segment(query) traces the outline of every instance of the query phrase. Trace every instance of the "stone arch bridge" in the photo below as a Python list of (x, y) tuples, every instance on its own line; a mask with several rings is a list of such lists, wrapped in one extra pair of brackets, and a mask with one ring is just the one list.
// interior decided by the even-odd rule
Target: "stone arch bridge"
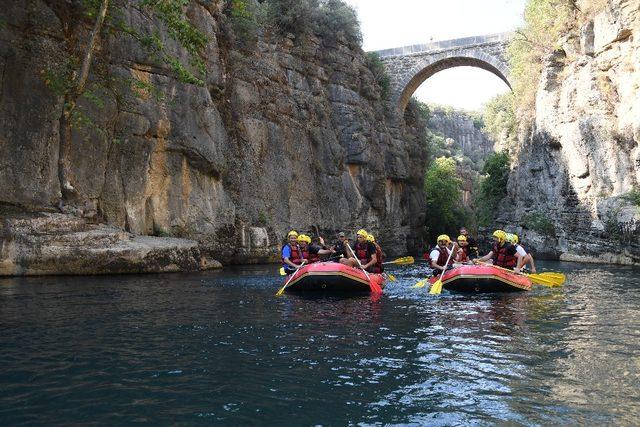
[(510, 87), (509, 78), (509, 70), (506, 58), (506, 46), (514, 33), (501, 33), (497, 34), (461, 38), (376, 51), (384, 65), (387, 72), (391, 79), (391, 100), (400, 114), (403, 114), (408, 102), (415, 91), (424, 81), (439, 71), (458, 66), (472, 66), (484, 69), (498, 76)]

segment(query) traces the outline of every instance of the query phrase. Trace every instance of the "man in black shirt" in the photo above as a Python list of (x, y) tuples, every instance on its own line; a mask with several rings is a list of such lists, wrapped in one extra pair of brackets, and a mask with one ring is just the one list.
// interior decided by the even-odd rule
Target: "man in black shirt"
[(332, 256), (337, 258), (346, 257), (347, 257), (346, 253), (345, 242), (347, 241), (346, 236), (344, 232), (340, 232), (339, 234), (338, 232), (338, 240), (333, 246), (334, 251), (335, 251)]

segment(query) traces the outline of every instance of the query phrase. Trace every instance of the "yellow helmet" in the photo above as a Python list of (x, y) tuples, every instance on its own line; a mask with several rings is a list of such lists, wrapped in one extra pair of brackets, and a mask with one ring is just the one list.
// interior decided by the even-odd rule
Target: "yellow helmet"
[(367, 241), (371, 242), (375, 242), (375, 240), (374, 235), (370, 234), (368, 234), (367, 239)]
[(505, 231), (501, 230), (496, 230), (495, 232), (494, 230), (493, 237), (499, 238), (497, 239), (501, 242), (502, 242), (506, 240), (507, 236)]
[(299, 234), (297, 238), (298, 242), (302, 242), (311, 243), (311, 238), (308, 236), (303, 234)]
[(356, 234), (359, 236), (361, 236), (365, 237), (365, 239), (367, 238), (368, 234), (365, 229), (362, 229), (358, 230)]
[(462, 235), (459, 235), (457, 238), (457, 240), (462, 241), (467, 241), (467, 240), (466, 236)]
[(437, 242), (442, 241), (450, 242), (450, 237), (448, 235), (444, 234), (443, 234), (439, 236), (438, 235)]
[(512, 243), (517, 244), (519, 243), (519, 239), (518, 235), (514, 233), (513, 236), (513, 238)]
[(287, 234), (287, 238), (291, 237), (292, 235), (296, 237), (298, 237), (298, 233), (294, 230), (292, 230)]

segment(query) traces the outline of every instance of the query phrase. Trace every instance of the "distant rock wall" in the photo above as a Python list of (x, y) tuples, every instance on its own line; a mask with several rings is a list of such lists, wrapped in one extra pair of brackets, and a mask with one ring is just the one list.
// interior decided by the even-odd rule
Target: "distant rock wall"
[(509, 197), (503, 205), (501, 221), (523, 233), (531, 246), (539, 252), (566, 259), (640, 264), (640, 208), (624, 196), (634, 188), (640, 188), (640, 0), (616, 0), (608, 3), (605, 10), (579, 29), (563, 38), (560, 49), (547, 60), (537, 95), (536, 119), (532, 131), (522, 135), (509, 185)]
[(463, 111), (451, 110), (439, 108), (431, 108), (428, 126), (431, 130), (455, 141), (461, 149), (464, 154), (475, 162), (480, 162), (494, 151), (494, 142), (490, 138), (482, 129), (481, 122), (474, 122), (473, 117)]
[[(205, 88), (179, 83), (168, 68), (151, 58), (133, 38), (119, 34), (103, 38), (97, 53), (107, 60), (112, 75), (126, 79), (135, 78), (154, 85), (165, 97), (160, 99), (144, 89), (120, 98), (103, 93), (105, 104), (101, 110), (86, 104), (84, 109), (108, 135), (75, 133), (71, 163), (78, 190), (97, 211), (99, 221), (134, 234), (183, 237), (196, 240), (202, 255), (233, 263), (258, 262), (277, 259), (279, 246), (289, 228), (312, 233), (317, 228), (328, 238), (337, 230), (353, 231), (364, 226), (374, 232), (389, 254), (399, 254), (419, 248), (424, 220), (422, 182), (427, 155), (423, 141), (424, 127), (407, 112), (407, 123), (390, 115), (361, 49), (350, 46), (342, 39), (332, 42), (311, 37), (299, 40), (270, 34), (261, 36), (251, 54), (231, 48), (221, 1), (191, 2), (187, 13), (192, 23), (207, 34)], [(61, 101), (44, 83), (46, 70), (65, 60), (65, 43), (73, 43), (83, 28), (69, 11), (74, 3), (61, 0), (29, 0), (25, 2), (10, 2), (0, 10), (0, 126), (0, 202), (39, 211), (56, 205), (61, 197), (57, 171)], [(129, 26), (144, 31), (148, 18), (131, 5), (122, 11)], [(162, 35), (170, 50), (181, 56), (180, 48)]]

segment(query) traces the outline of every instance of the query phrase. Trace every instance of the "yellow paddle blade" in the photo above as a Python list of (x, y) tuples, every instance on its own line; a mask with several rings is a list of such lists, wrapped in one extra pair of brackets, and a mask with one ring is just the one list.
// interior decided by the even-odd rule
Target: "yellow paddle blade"
[(561, 286), (565, 281), (561, 278), (560, 279), (546, 276), (542, 274), (525, 274), (533, 283), (545, 286), (552, 287), (557, 287)]
[(405, 257), (399, 258), (393, 261), (393, 263), (401, 265), (406, 265), (413, 264), (415, 261), (413, 257), (412, 256), (409, 256)]
[(279, 273), (281, 276), (285, 276), (286, 274), (285, 269), (284, 271), (284, 267), (280, 267), (279, 272)]
[(398, 258), (392, 261), (385, 262), (382, 264), (391, 264), (406, 265), (413, 264), (415, 261), (413, 257), (411, 256), (408, 256), (404, 257)]
[(398, 281), (397, 280), (395, 276), (389, 273), (386, 273), (387, 278), (391, 281), (394, 282)]
[(277, 296), (281, 296), (283, 294), (286, 287), (286, 283), (282, 288), (281, 287), (275, 295)]
[(552, 280), (556, 282), (561, 284), (565, 282), (566, 281), (566, 277), (564, 273), (554, 272), (545, 272), (541, 273), (531, 273), (537, 276), (543, 277), (546, 279)]
[(423, 288), (426, 284), (428, 282), (429, 278), (426, 278), (416, 283), (412, 288)]
[(431, 287), (430, 291), (429, 293), (433, 295), (437, 295), (441, 293), (442, 289), (442, 284), (443, 286), (441, 279), (438, 279)]

